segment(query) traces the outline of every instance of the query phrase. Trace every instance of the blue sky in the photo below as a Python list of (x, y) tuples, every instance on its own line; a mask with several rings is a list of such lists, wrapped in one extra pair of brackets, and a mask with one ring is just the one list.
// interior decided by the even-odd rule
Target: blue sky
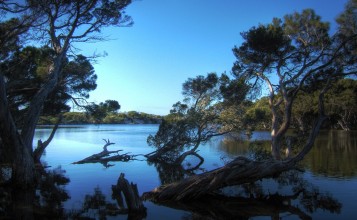
[(91, 93), (90, 100), (98, 103), (110, 99), (117, 100), (121, 106), (121, 112), (133, 110), (152, 114), (167, 115), (174, 103), (182, 100), (181, 90), (183, 84), (188, 78), (215, 72), (219, 74), (225, 72), (229, 74), (235, 59), (232, 52), (233, 46), (242, 44), (241, 32), (249, 30), (252, 26), (269, 23), (273, 17), (280, 17), (307, 8), (311, 8), (326, 21), (334, 22), (334, 18), (342, 11), (347, 0), (139, 0), (132, 3), (126, 11), (134, 20), (134, 26), (123, 28), (110, 28), (103, 30), (102, 34), (110, 36), (110, 41), (78, 45), (84, 55), (90, 56), (94, 53), (109, 53), (106, 57), (99, 58), (94, 66), (98, 77), (96, 90)]

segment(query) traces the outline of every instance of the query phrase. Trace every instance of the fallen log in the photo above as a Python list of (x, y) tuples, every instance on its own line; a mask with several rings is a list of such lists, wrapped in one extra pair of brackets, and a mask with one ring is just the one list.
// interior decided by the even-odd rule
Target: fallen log
[(162, 186), (143, 194), (143, 199), (147, 200), (164, 202), (165, 201), (185, 201), (199, 198), (205, 195), (215, 195), (217, 190), (224, 187), (257, 181), (264, 178), (276, 176), (285, 171), (292, 169), (295, 165), (296, 160), (282, 161), (269, 160), (265, 161), (254, 161), (240, 156), (235, 159), (226, 165), (220, 168), (184, 179), (182, 181)]
[[(320, 109), (320, 116), (316, 121), (304, 146), (300, 152), (296, 156), (287, 158), (286, 160), (277, 160), (271, 159), (263, 161), (256, 161), (240, 156), (236, 157), (233, 161), (220, 168), (197, 175), (188, 177), (179, 182), (173, 183), (156, 188), (149, 192), (143, 193), (143, 199), (150, 200), (154, 202), (175, 201), (186, 201), (199, 198), (205, 195), (214, 195), (220, 189), (227, 186), (239, 185), (246, 183), (251, 183), (261, 179), (278, 176), (283, 172), (296, 168), (297, 163), (301, 161), (308, 152), (310, 151), (319, 132), (320, 128), (326, 117), (323, 113), (323, 106), (319, 105)], [(320, 95), (320, 102), (323, 96)]]
[(318, 187), (312, 184), (301, 175), (301, 171), (295, 171), (291, 170), (284, 173), (274, 180), (278, 185), (286, 187), (287, 181), (290, 190), (284, 190), (284, 193), (275, 192), (270, 194), (270, 190), (261, 188), (265, 183), (259, 182), (252, 184), (242, 184), (240, 188), (233, 189), (234, 193), (229, 190), (224, 190), (217, 194), (206, 194), (196, 199), (175, 201), (171, 200), (165, 201), (153, 201), (157, 204), (172, 208), (191, 212), (192, 219), (222, 220), (229, 219), (248, 219), (260, 216), (271, 217), (271, 219), (281, 219), (282, 215), (296, 216), (300, 219), (313, 219), (310, 215), (318, 210), (328, 211), (332, 213), (340, 213), (342, 205), (337, 199), (331, 196), (329, 192), (321, 192)]
[[(76, 162), (71, 163), (73, 164), (77, 164), (92, 163), (101, 163), (106, 167), (112, 166), (113, 165), (108, 165), (108, 162), (118, 161), (122, 161), (126, 162), (130, 160), (134, 160), (134, 159), (136, 155), (129, 155), (129, 153), (121, 154), (119, 154), (117, 153), (124, 150), (122, 150), (108, 151), (107, 147), (110, 145), (116, 144), (111, 142), (110, 142), (109, 138), (108, 140), (103, 139), (106, 143), (103, 147), (103, 151), (99, 152), (101, 153), (94, 154), (88, 157)], [(117, 154), (115, 155), (110, 155), (112, 154)]]

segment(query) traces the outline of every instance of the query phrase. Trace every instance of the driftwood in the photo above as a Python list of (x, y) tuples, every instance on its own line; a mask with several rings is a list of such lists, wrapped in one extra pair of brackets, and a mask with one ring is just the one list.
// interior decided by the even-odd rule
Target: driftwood
[[(146, 207), (144, 206), (142, 201), (139, 195), (137, 185), (132, 183), (129, 184), (128, 180), (126, 180), (124, 175), (122, 172), (118, 178), (117, 185), (112, 185), (113, 196), (111, 197), (115, 198), (119, 206), (122, 210), (126, 210), (129, 215), (129, 219), (142, 219), (146, 217)], [(123, 195), (124, 197), (127, 208), (126, 209), (124, 203), (123, 199)]]
[[(99, 153), (95, 154), (92, 155), (86, 158), (76, 162), (71, 163), (73, 164), (77, 164), (92, 163), (101, 163), (106, 167), (114, 166), (107, 163), (109, 162), (116, 161), (122, 161), (126, 162), (130, 160), (134, 160), (134, 157), (137, 155), (129, 155), (129, 153), (121, 154), (119, 154), (117, 153), (123, 150), (109, 151), (108, 151), (107, 147), (110, 145), (116, 144), (111, 142), (110, 142), (109, 138), (108, 140), (103, 139), (106, 143), (103, 147), (103, 151)], [(115, 154), (116, 155), (111, 155), (111, 154)]]
[(124, 173), (121, 173), (118, 179), (117, 185), (112, 185), (113, 194), (117, 200), (122, 200), (117, 204), (121, 204), (120, 207), (125, 207), (122, 199), (122, 195), (124, 195), (125, 201), (129, 212), (141, 212), (146, 210), (140, 197), (137, 185), (132, 183), (129, 184), (129, 182), (125, 177)]

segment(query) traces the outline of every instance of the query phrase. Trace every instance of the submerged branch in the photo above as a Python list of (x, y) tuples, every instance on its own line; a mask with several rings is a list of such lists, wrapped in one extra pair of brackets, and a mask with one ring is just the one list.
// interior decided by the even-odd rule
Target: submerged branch
[(76, 162), (71, 163), (73, 164), (77, 164), (94, 163), (102, 163), (104, 167), (109, 167), (114, 165), (108, 165), (108, 162), (118, 161), (122, 161), (126, 162), (132, 160), (134, 160), (137, 155), (131, 155), (128, 153), (123, 154), (119, 154), (117, 153), (124, 150), (107, 151), (107, 147), (110, 145), (116, 144), (111, 142), (110, 142), (109, 138), (108, 140), (103, 139), (106, 143), (103, 147), (103, 151), (99, 152), (101, 153), (94, 154), (86, 158)]

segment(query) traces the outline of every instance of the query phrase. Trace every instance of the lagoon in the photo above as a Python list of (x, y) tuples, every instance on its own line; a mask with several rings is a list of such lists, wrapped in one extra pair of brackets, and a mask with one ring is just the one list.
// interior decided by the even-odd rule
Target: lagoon
[[(121, 152), (137, 155), (149, 153), (155, 149), (147, 145), (146, 140), (149, 134), (155, 134), (158, 129), (158, 125), (68, 125), (59, 128), (53, 140), (46, 150), (45, 154), (42, 159), (51, 168), (61, 167), (70, 181), (64, 188), (70, 198), (62, 204), (64, 208), (68, 213), (82, 208), (84, 199), (88, 195), (93, 195), (96, 189), (100, 190), (108, 202), (116, 202), (111, 197), (111, 186), (116, 183), (120, 173), (125, 173), (126, 179), (138, 185), (139, 194), (149, 191), (173, 178), (172, 176), (164, 176), (170, 172), (163, 172), (153, 165), (149, 165), (143, 156), (137, 156), (138, 160), (126, 162), (112, 162), (112, 166), (107, 168), (100, 164), (71, 164), (74, 162), (101, 151), (104, 144), (103, 139), (108, 139), (116, 144), (108, 146), (108, 150), (124, 150)], [(355, 201), (357, 197), (357, 131), (348, 132), (342, 131), (322, 131), (315, 143), (313, 150), (307, 155), (303, 162), (304, 173), (298, 174), (306, 186), (312, 188), (315, 196), (329, 196), (340, 206), (327, 209), (327, 205), (308, 204), (315, 200), (300, 196), (292, 200), (290, 206), (298, 208), (303, 214), (298, 214), (288, 210), (281, 210), (279, 216), (283, 219), (299, 219), (303, 217), (309, 217), (313, 219), (350, 219), (357, 216)], [(246, 142), (236, 142), (226, 141), (221, 136), (199, 147), (199, 154), (205, 158), (205, 162), (201, 165), (202, 171), (218, 168), (235, 156), (250, 153)], [(197, 213), (157, 205), (148, 201), (143, 203), (147, 209), (147, 215), (145, 219), (198, 219)], [(288, 184), (277, 184), (272, 181), (268, 180), (260, 183), (267, 194), (289, 195), (294, 192)], [(45, 140), (51, 131), (48, 127), (37, 127), (34, 141), (40, 139)], [(272, 217), (256, 212), (256, 215), (249, 215), (242, 213), (242, 219), (272, 219)], [(252, 139), (265, 140), (269, 137), (269, 132), (261, 131), (253, 133)], [(100, 219), (99, 214), (93, 210), (85, 215), (95, 219)], [(106, 216), (107, 219), (127, 219), (127, 215)], [(242, 189), (232, 188), (226, 190), (234, 194)], [(195, 163), (194, 159), (186, 161), (186, 166)]]

